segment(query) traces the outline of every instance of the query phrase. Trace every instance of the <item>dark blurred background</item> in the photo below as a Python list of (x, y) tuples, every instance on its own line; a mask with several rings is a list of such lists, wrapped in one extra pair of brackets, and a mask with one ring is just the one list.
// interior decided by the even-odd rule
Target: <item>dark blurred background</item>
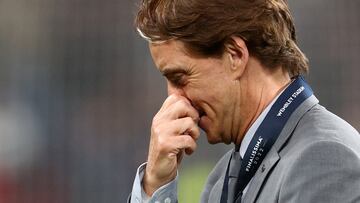
[[(130, 191), (137, 166), (146, 160), (151, 120), (166, 97), (165, 81), (156, 70), (149, 55), (146, 42), (137, 35), (133, 26), (133, 19), (136, 12), (136, 1), (122, 0), (0, 0), (0, 202), (13, 203), (59, 203), (124, 202)], [(311, 70), (307, 77), (322, 105), (346, 120), (356, 128), (360, 130), (360, 88), (359, 84), (360, 42), (360, 0), (343, 1), (333, 0), (303, 0), (290, 2), (297, 28), (299, 44), (310, 60)], [(208, 172), (217, 160), (224, 152), (232, 147), (221, 144), (213, 146), (206, 143), (205, 135), (201, 137), (198, 150), (192, 157), (186, 158), (180, 172), (180, 202), (197, 202), (198, 193)]]

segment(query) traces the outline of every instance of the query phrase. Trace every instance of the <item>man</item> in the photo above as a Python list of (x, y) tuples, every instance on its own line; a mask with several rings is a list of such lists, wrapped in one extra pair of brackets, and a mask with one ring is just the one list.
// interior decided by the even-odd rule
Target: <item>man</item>
[(150, 52), (158, 69), (167, 79), (169, 96), (153, 119), (149, 152), (147, 163), (140, 166), (135, 179), (129, 202), (177, 202), (176, 188), (178, 167), (184, 154), (192, 154), (196, 149), (196, 141), (199, 136), (199, 128), (205, 131), (209, 143), (235, 143), (235, 148), (223, 156), (209, 176), (201, 198), (201, 202), (267, 202), (360, 202), (360, 137), (358, 132), (347, 123), (321, 106), (309, 87), (300, 75), (308, 70), (308, 61), (297, 45), (294, 25), (287, 3), (282, 0), (154, 0), (143, 0), (136, 21), (137, 28), (142, 36), (149, 41)]

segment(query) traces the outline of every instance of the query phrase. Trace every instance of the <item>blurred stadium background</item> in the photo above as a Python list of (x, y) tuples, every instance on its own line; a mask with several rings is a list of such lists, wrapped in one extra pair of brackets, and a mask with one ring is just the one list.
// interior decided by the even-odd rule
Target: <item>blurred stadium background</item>
[[(133, 19), (136, 12), (136, 1), (122, 0), (0, 0), (0, 203), (11, 203), (96, 203), (124, 202), (130, 192), (136, 169), (146, 159), (149, 137), (149, 130), (151, 119), (166, 97), (165, 81), (155, 69), (147, 49), (147, 43), (138, 36), (133, 27)], [(321, 103), (336, 114), (344, 118), (356, 128), (360, 130), (360, 88), (359, 84), (360, 68), (360, 1), (354, 0), (345, 1), (331, 0), (303, 0), (290, 2), (290, 6), (294, 14), (300, 46), (310, 59), (311, 71), (307, 77)], [(203, 135), (198, 150), (193, 156), (185, 159), (180, 172), (180, 202), (192, 203), (198, 201), (200, 191), (206, 177), (218, 158), (231, 147), (222, 144), (210, 146)]]

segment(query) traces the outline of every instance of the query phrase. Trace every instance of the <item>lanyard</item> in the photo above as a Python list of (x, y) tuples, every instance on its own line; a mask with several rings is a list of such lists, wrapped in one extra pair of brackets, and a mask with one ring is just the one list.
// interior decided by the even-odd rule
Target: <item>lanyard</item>
[[(308, 98), (313, 94), (313, 92), (308, 84), (304, 80), (302, 76), (298, 76), (284, 91), (275, 102), (255, 133), (246, 151), (241, 164), (236, 186), (235, 190), (236, 194), (235, 197), (239, 197), (256, 172), (267, 153), (268, 153), (284, 127), (292, 113)], [(227, 168), (220, 203), (227, 203), (229, 172), (230, 160)]]

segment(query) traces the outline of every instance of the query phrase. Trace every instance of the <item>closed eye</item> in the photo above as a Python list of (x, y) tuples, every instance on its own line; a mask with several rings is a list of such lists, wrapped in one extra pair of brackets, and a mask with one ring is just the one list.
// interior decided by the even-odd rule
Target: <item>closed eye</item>
[(180, 87), (186, 85), (186, 75), (182, 73), (173, 73), (175, 74), (167, 75), (165, 76), (169, 82), (173, 84), (175, 86)]
[(163, 70), (163, 75), (166, 77), (169, 82), (175, 86), (180, 87), (185, 86), (187, 82), (187, 78), (189, 74), (188, 70), (181, 68), (171, 68)]

